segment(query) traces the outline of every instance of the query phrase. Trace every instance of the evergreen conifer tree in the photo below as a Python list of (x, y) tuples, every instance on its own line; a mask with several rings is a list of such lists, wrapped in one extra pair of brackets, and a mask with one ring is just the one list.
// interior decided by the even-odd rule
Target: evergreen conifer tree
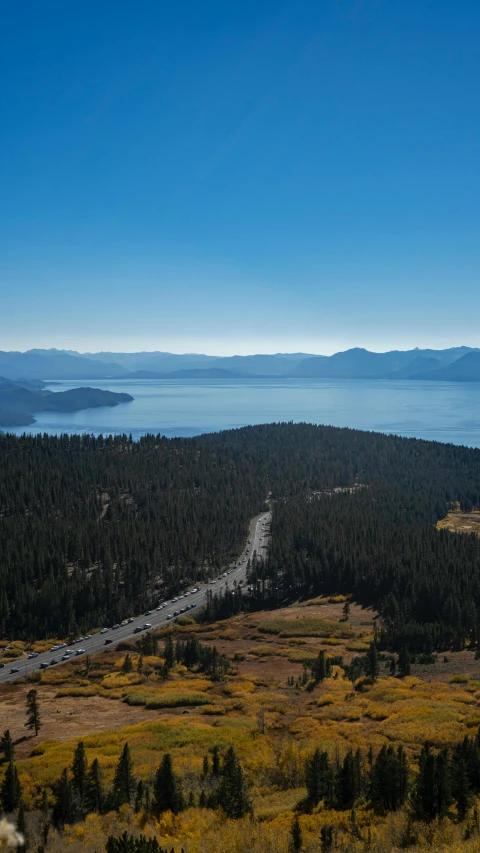
[(68, 776), (67, 768), (64, 768), (59, 781), (54, 786), (54, 794), (55, 800), (52, 812), (52, 820), (55, 826), (62, 827), (67, 823), (72, 823), (75, 819), (76, 815), (74, 791)]
[(220, 756), (219, 749), (218, 745), (214, 745), (212, 752), (212, 775), (218, 776), (220, 772)]
[(128, 742), (124, 746), (116, 768), (113, 785), (113, 791), (114, 801), (117, 808), (125, 803), (130, 803), (132, 799), (136, 786), (133, 771), (133, 763), (131, 757)]
[(41, 726), (40, 712), (39, 709), (38, 694), (36, 689), (32, 688), (27, 694), (26, 700), (27, 710), (27, 719), (25, 726), (31, 730), (35, 730), (35, 735), (36, 737)]
[(14, 761), (14, 743), (9, 730), (8, 729), (4, 731), (3, 735), (0, 740), (0, 750), (3, 754), (5, 761), (9, 763), (10, 762)]
[(26, 820), (25, 808), (23, 800), (21, 800), (18, 810), (17, 819), (17, 829), (20, 834), (23, 838), (24, 842), (21, 846), (21, 850), (27, 853), (29, 845), (29, 843)]
[(222, 776), (217, 796), (218, 802), (226, 813), (228, 817), (237, 819), (242, 817), (250, 811), (251, 807), (247, 791), (242, 768), (236, 756), (233, 746), (229, 746), (223, 763), (222, 772)]
[(316, 806), (323, 799), (327, 807), (331, 807), (333, 803), (334, 777), (333, 770), (327, 752), (322, 752), (317, 748), (312, 757), (307, 763), (306, 770), (306, 782), (308, 798), (312, 805)]
[(365, 670), (366, 668), (366, 673), (374, 682), (378, 678), (379, 672), (379, 668), (378, 649), (377, 645), (374, 640), (370, 645), (369, 649), (367, 653)]
[(300, 825), (297, 814), (295, 816), (292, 823), (291, 830), (291, 848), (294, 853), (300, 853), (302, 846), (302, 834)]
[(314, 679), (318, 682), (322, 682), (328, 677), (327, 672), (327, 662), (325, 652), (324, 650), (321, 650), (317, 657), (312, 665), (312, 675)]
[(400, 746), (395, 755), (393, 746), (383, 745), (371, 769), (370, 796), (373, 807), (377, 813), (384, 813), (397, 810), (404, 802), (407, 796), (408, 766), (404, 750)]
[(94, 758), (89, 770), (86, 782), (86, 794), (85, 798), (87, 810), (102, 813), (105, 795), (104, 793), (101, 770), (98, 759)]
[(0, 792), (3, 812), (10, 813), (17, 809), (21, 801), (22, 791), (18, 776), (18, 772), (15, 764), (11, 760), (7, 766), (4, 778), (1, 785)]
[(83, 741), (79, 741), (75, 749), (71, 767), (72, 777), (72, 785), (78, 796), (82, 809), (85, 801), (88, 769), (88, 764)]
[(127, 653), (123, 662), (122, 667), (122, 672), (126, 674), (132, 673), (133, 669), (133, 664), (129, 653)]
[(165, 661), (166, 666), (170, 669), (174, 666), (175, 662), (175, 653), (172, 635), (168, 634), (165, 639), (164, 655)]
[(333, 830), (332, 826), (328, 825), (324, 825), (321, 829), (320, 835), (321, 845), (321, 853), (328, 853), (332, 850), (333, 844)]
[(430, 748), (429, 744), (425, 744), (422, 748), (420, 756), (415, 798), (415, 804), (417, 813), (422, 819), (430, 820), (434, 818), (437, 812), (437, 801), (435, 788), (436, 786), (435, 757)]
[(141, 812), (143, 802), (144, 794), (144, 783), (140, 779), (137, 785), (137, 789), (135, 799), (135, 803), (134, 807), (135, 813)]
[(181, 784), (174, 773), (171, 756), (167, 753), (163, 757), (162, 761), (155, 775), (153, 791), (154, 795), (153, 810), (158, 815), (170, 809), (176, 815), (184, 808), (184, 801)]
[(398, 657), (398, 669), (401, 676), (404, 677), (409, 676), (411, 669), (410, 656), (407, 649), (405, 645), (403, 645), (400, 650)]

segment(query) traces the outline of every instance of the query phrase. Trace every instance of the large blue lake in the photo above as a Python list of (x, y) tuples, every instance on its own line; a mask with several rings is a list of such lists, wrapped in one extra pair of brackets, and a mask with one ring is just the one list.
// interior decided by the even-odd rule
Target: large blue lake
[(455, 383), (422, 381), (259, 379), (246, 380), (128, 380), (59, 382), (48, 386), (55, 391), (86, 385), (127, 392), (135, 398), (133, 402), (110, 408), (91, 409), (75, 413), (46, 413), (37, 415), (37, 421), (33, 426), (18, 428), (14, 432), (81, 433), (132, 433), (135, 439), (148, 432), (161, 433), (170, 436), (191, 436), (199, 433), (275, 421), (307, 422), (349, 427), (480, 447), (480, 383)]

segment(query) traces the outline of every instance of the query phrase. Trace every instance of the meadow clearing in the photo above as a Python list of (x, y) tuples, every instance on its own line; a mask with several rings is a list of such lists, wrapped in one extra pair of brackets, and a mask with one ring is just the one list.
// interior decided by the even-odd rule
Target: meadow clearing
[[(106, 786), (111, 785), (121, 748), (129, 742), (136, 776), (150, 783), (165, 751), (170, 753), (192, 807), (177, 815), (163, 814), (157, 821), (135, 813), (131, 806), (122, 806), (120, 813), (90, 814), (84, 821), (66, 827), (63, 834), (51, 830), (45, 853), (67, 849), (75, 853), (99, 852), (112, 827), (144, 832), (184, 853), (265, 853), (288, 853), (293, 812), (305, 797), (305, 765), (317, 746), (341, 761), (348, 750), (360, 749), (365, 763), (370, 747), (376, 755), (384, 743), (404, 746), (414, 773), (422, 745), (428, 740), (436, 748), (457, 743), (467, 734), (473, 736), (480, 724), (480, 664), (473, 651), (449, 652), (426, 665), (414, 664), (409, 678), (390, 677), (386, 660), (375, 684), (362, 677), (353, 686), (340, 665), (333, 665), (331, 677), (312, 686), (308, 666), (321, 650), (345, 663), (366, 651), (373, 637), (375, 612), (351, 604), (347, 622), (343, 615), (344, 598), (340, 596), (304, 602), (276, 611), (239, 615), (218, 624), (197, 624), (188, 619), (159, 633), (158, 654), (141, 656), (138, 647), (128, 642), (119, 649), (41, 672), (34, 681), (1, 686), (1, 730), (9, 729), (16, 744), (15, 756), (27, 808), (39, 815), (41, 789), (50, 790), (64, 769), (71, 764), (76, 743), (83, 739), (89, 763), (97, 757)], [(338, 849), (388, 851), (405, 847), (471, 851), (480, 849), (474, 832), (464, 841), (465, 826), (451, 817), (429, 824), (413, 823), (407, 808), (383, 817), (374, 814), (367, 801), (357, 804), (353, 827), (351, 811), (319, 808), (300, 814), (304, 851), (321, 851), (321, 826), (333, 827)], [(233, 745), (247, 777), (254, 815), (238, 821), (226, 820), (218, 811), (197, 806), (205, 784), (203, 764), (216, 745), (222, 752)], [(164, 639), (168, 632), (181, 641), (193, 636), (228, 658), (231, 670), (220, 681), (178, 663), (164, 680), (162, 674)], [(38, 691), (43, 726), (36, 738), (25, 730), (25, 697), (33, 683)], [(132, 672), (123, 672), (126, 654), (131, 655)]]

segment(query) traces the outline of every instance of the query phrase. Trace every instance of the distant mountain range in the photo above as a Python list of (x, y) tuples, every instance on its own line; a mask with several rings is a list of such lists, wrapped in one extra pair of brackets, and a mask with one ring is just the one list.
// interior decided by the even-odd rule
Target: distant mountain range
[(116, 393), (96, 388), (83, 387), (60, 392), (55, 392), (44, 390), (41, 383), (19, 380), (15, 382), (0, 376), (0, 426), (22, 426), (29, 425), (35, 422), (34, 413), (45, 411), (52, 411), (73, 412), (88, 408), (95, 408), (103, 406), (115, 406), (122, 402), (128, 402), (134, 400), (131, 395), (124, 393)]
[(0, 352), (0, 374), (12, 380), (22, 377), (25, 381), (42, 380), (89, 380), (169, 378), (174, 379), (228, 379), (258, 376), (269, 377), (352, 379), (393, 379), (459, 381), (480, 381), (480, 349), (463, 346), (444, 350), (418, 349), (378, 353), (359, 348), (350, 349), (330, 356), (314, 355), (301, 352), (222, 357), (192, 353), (180, 354), (157, 352), (122, 353), (116, 352), (80, 353), (74, 351), (33, 349), (26, 352)]

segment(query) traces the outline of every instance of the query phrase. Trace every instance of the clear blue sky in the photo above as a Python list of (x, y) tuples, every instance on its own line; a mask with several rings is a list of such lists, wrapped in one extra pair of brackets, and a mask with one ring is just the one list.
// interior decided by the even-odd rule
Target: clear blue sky
[(86, 349), (153, 349), (234, 353), (302, 350), (327, 353), (358, 344), (374, 349), (430, 345), (480, 344), (480, 3), (476, 0), (254, 0), (176, 0), (4, 0), (0, 38), (0, 349), (52, 346)]

